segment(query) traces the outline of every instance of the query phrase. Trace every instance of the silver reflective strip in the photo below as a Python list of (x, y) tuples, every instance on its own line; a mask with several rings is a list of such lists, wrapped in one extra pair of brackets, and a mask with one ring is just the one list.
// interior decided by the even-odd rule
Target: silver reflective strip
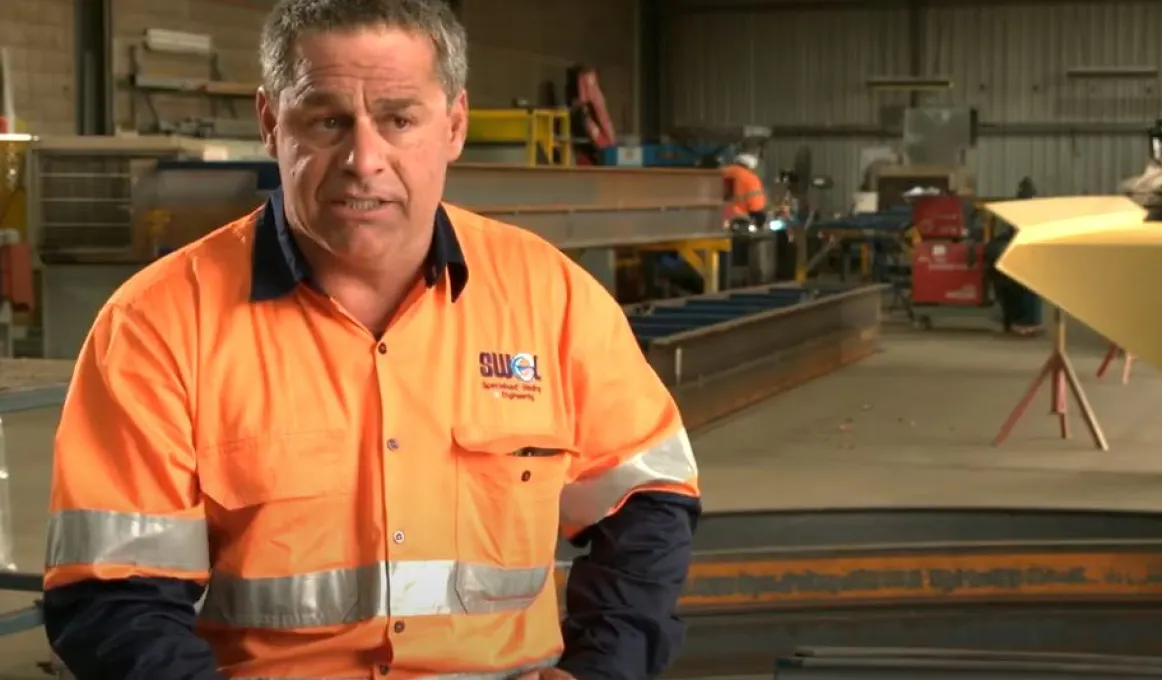
[(206, 620), (234, 627), (276, 629), (317, 627), (348, 624), (373, 618), (461, 614), (479, 614), (521, 610), (530, 606), (549, 581), (550, 567), (510, 569), (487, 565), (460, 563), (448, 560), (389, 562), (349, 569), (342, 569), (276, 578), (245, 579), (214, 572), (200, 616)]
[[(471, 672), (420, 676), (425, 680), (510, 680), (531, 671), (555, 666), (560, 657), (556, 655), (540, 662), (519, 667), (515, 669), (500, 671), (475, 673)], [(235, 678), (231, 680), (366, 680), (363, 678), (318, 678), (271, 676)]]
[(206, 524), (204, 520), (182, 519), (138, 514), (85, 510), (68, 510), (55, 513), (49, 518), (46, 564), (49, 568), (70, 565), (112, 564), (188, 572), (204, 572), (209, 570), (210, 562)]
[(691, 444), (686, 430), (682, 429), (656, 445), (637, 454), (625, 462), (594, 477), (580, 479), (566, 486), (561, 495), (561, 522), (564, 527), (588, 527), (603, 519), (633, 490), (650, 484), (681, 483), (697, 476), (698, 471)]

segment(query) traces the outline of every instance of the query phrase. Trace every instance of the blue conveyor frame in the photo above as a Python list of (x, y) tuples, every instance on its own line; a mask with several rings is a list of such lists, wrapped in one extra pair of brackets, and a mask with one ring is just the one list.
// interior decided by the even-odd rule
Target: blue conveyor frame
[(854, 286), (835, 286), (774, 284), (765, 288), (750, 288), (739, 292), (672, 300), (665, 300), (650, 304), (633, 305), (626, 308), (629, 323), (641, 348), (645, 351), (657, 340), (738, 320), (745, 317), (790, 307), (801, 303), (851, 290)]

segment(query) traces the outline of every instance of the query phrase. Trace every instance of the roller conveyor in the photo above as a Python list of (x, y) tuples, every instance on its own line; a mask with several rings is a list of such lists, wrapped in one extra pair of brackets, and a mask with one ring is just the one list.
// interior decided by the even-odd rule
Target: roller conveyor
[(816, 222), (810, 226), (809, 231), (813, 233), (826, 233), (830, 234), (851, 233), (855, 235), (877, 232), (895, 234), (902, 233), (911, 225), (912, 219), (910, 210), (891, 210), (883, 212), (866, 214), (855, 214), (833, 219)]
[(648, 305), (631, 307), (628, 312), (630, 324), (643, 349), (647, 350), (653, 341), (677, 334), (745, 318), (749, 316), (786, 308), (814, 299), (819, 299), (851, 289), (850, 287), (806, 287), (778, 285), (763, 289), (744, 292), (733, 292), (707, 298), (692, 298), (673, 303), (652, 306)]
[(878, 347), (884, 286), (828, 287), (800, 287), (789, 283), (626, 307), (630, 325), (652, 366), (676, 397), (688, 427), (697, 428), (768, 397), (870, 355)]

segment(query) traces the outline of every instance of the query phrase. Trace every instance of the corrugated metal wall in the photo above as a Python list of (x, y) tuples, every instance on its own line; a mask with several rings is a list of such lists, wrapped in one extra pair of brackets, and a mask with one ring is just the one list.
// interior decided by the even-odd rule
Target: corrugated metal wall
[(955, 89), (923, 97), (922, 103), (974, 106), (989, 128), (970, 157), (980, 195), (1011, 195), (1022, 176), (1032, 176), (1042, 193), (1104, 192), (1113, 189), (1121, 178), (1140, 171), (1145, 157), (1145, 128), (1162, 113), (1158, 80), (1069, 80), (1064, 73), (1072, 67), (1162, 66), (1162, 42), (1153, 37), (1162, 20), (1162, 2), (1107, 0), (1087, 3), (926, 3), (919, 9), (917, 26), (904, 3), (876, 10), (853, 5), (680, 12), (669, 27), (670, 43), (682, 46), (669, 51), (665, 108), (671, 124), (763, 124), (793, 129), (769, 146), (769, 158), (786, 165), (802, 143), (812, 148), (815, 172), (832, 174), (837, 182), (829, 197), (829, 207), (842, 208), (859, 181), (859, 149), (894, 141), (873, 136), (869, 131), (882, 126), (883, 111), (906, 104), (907, 94), (869, 91), (864, 82), (873, 75), (904, 75), (917, 63), (924, 75), (951, 77)]

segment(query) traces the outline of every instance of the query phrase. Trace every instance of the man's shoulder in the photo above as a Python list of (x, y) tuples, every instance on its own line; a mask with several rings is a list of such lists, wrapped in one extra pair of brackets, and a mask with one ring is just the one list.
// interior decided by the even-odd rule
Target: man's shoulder
[[(532, 231), (462, 209), (446, 206), (449, 218), (455, 228), (471, 272), (483, 270), (484, 277), (469, 274), (472, 281), (479, 282), (481, 278), (500, 288), (518, 284), (529, 287), (529, 294), (571, 314), (580, 310), (621, 312), (613, 297), (595, 277), (555, 245)], [(512, 271), (521, 271), (521, 276), (513, 276)]]
[(541, 255), (559, 256), (568, 259), (556, 246), (532, 231), (467, 210), (446, 204), (445, 209), (468, 255), (482, 252), (503, 256), (514, 252)]
[(108, 301), (109, 305), (125, 307), (156, 308), (160, 305), (191, 303), (205, 292), (213, 288), (234, 287), (229, 281), (234, 281), (243, 289), (246, 285), (239, 280), (239, 273), (248, 271), (252, 249), (255, 212), (227, 224), (147, 265), (132, 276), (115, 291)]

